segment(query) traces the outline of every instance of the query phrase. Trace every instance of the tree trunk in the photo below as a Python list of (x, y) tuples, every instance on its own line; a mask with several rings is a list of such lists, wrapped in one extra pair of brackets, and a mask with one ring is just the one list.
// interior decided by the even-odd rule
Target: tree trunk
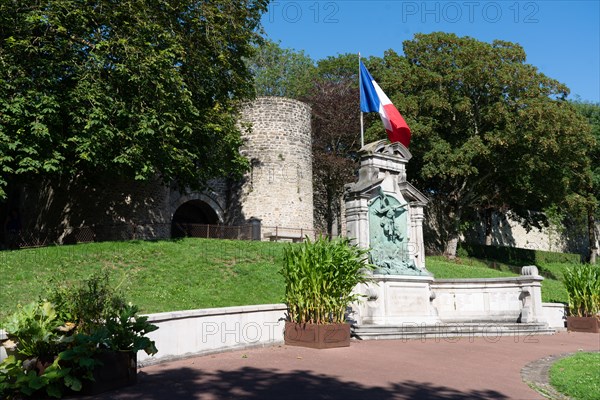
[(343, 217), (341, 207), (340, 207), (337, 212), (336, 224), (337, 232), (337, 236), (340, 237), (346, 236), (344, 231), (343, 233), (342, 230), (342, 219)]
[(450, 260), (454, 260), (456, 257), (457, 250), (459, 238), (457, 234), (453, 237), (449, 237), (446, 245), (445, 254)]
[(489, 246), (492, 245), (493, 238), (492, 231), (492, 225), (493, 209), (491, 208), (486, 208), (484, 211), (484, 215), (485, 235), (485, 245)]
[(332, 237), (333, 227), (334, 223), (335, 215), (332, 204), (333, 200), (334, 201), (332, 196), (328, 191), (327, 194), (327, 206), (326, 204), (327, 209), (325, 218), (326, 222), (327, 235), (330, 239)]
[(596, 264), (596, 258), (598, 249), (596, 231), (596, 223), (593, 210), (588, 210), (588, 227), (589, 249), (589, 260), (590, 264)]
[(447, 232), (447, 240), (445, 248), (445, 256), (452, 260), (456, 258), (458, 244), (460, 232), (461, 212), (462, 211), (457, 204), (451, 204), (448, 208), (448, 212), (449, 224)]

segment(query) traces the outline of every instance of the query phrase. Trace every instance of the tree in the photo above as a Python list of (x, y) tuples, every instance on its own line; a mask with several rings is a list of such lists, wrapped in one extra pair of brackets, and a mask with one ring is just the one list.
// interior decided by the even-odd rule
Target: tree
[(353, 180), (358, 160), (357, 153), (360, 146), (359, 115), (358, 66), (357, 55), (346, 54), (319, 60), (317, 68), (318, 75), (309, 94), (305, 99), (311, 105), (313, 116), (312, 124), (313, 130), (313, 183), (315, 214), (316, 221), (324, 226), (328, 234), (332, 235), (335, 223), (339, 233), (341, 229), (341, 204), (345, 185)]
[(257, 96), (277, 96), (298, 99), (306, 96), (311, 88), (315, 75), (315, 68), (314, 61), (302, 51), (296, 51), (292, 49), (282, 48), (279, 44), (272, 41), (266, 40), (258, 46), (256, 51), (252, 58), (248, 59), (247, 63), (254, 77), (254, 82)]
[(51, 0), (44, 2), (17, 0), (0, 0), (0, 199), (6, 196), (4, 189), (9, 181), (31, 177), (66, 175), (120, 174), (141, 180), (160, 178), (166, 183), (174, 182), (199, 189), (209, 178), (231, 174), (240, 177), (247, 164), (238, 151), (241, 142), (235, 116), (239, 100), (249, 98), (253, 93), (252, 77), (243, 60), (251, 56), (259, 36), (257, 30), (268, 0), (218, 1), (157, 1), (135, 0), (113, 1)]
[(578, 112), (587, 119), (591, 127), (592, 134), (595, 139), (595, 143), (590, 152), (590, 158), (591, 180), (587, 186), (583, 188), (587, 202), (585, 211), (587, 224), (589, 251), (589, 259), (590, 263), (595, 264), (598, 250), (598, 243), (597, 222), (600, 217), (600, 119), (600, 104), (596, 103), (588, 103), (579, 101), (573, 103)]
[(384, 59), (372, 66), (374, 76), (404, 116), (412, 130), (411, 151), (414, 156), (408, 166), (409, 176), (418, 181), (417, 186), (424, 190), (443, 212), (443, 233), (444, 253), (455, 256), (459, 236), (468, 212), (508, 208), (525, 214), (524, 210), (542, 210), (549, 205), (563, 203), (579, 182), (585, 180), (589, 163), (588, 150), (592, 140), (585, 122), (566, 99), (568, 87), (547, 77), (525, 62), (526, 57), (523, 48), (517, 44), (501, 41), (489, 43), (445, 33), (416, 34), (414, 39), (404, 42), (405, 60), (390, 50), (385, 54)]

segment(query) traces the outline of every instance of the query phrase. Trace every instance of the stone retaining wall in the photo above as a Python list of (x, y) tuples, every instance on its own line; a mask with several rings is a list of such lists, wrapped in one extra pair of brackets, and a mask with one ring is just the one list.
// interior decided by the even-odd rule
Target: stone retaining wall
[(153, 314), (149, 315), (149, 321), (160, 328), (147, 336), (154, 340), (159, 351), (155, 356), (150, 357), (143, 352), (138, 353), (138, 361), (143, 364), (179, 358), (196, 354), (206, 354), (234, 349), (283, 343), (283, 332), (285, 313), (287, 309), (284, 304), (272, 304), (182, 311)]
[[(155, 341), (159, 352), (151, 357), (142, 352), (138, 353), (138, 361), (143, 365), (194, 355), (206, 354), (250, 347), (273, 345), (283, 342), (283, 332), (286, 309), (285, 304), (262, 305), (220, 308), (168, 312), (149, 315), (149, 321), (159, 326), (157, 331), (151, 332), (148, 336)], [(565, 306), (561, 304), (546, 303), (542, 305), (545, 320), (551, 328), (564, 329)], [(502, 290), (496, 293), (492, 286), (497, 286), (500, 282), (496, 282), (480, 294), (483, 295), (502, 296), (511, 291)], [(444, 287), (450, 290), (448, 282), (438, 282), (436, 289), (441, 296)], [(4, 348), (0, 345), (0, 363), (6, 356)], [(0, 343), (7, 338), (5, 334), (0, 328)], [(440, 316), (442, 320), (455, 317), (447, 313)], [(471, 297), (477, 297), (478, 293), (472, 292)], [(512, 318), (517, 313), (511, 313)], [(485, 282), (480, 282), (481, 287)]]

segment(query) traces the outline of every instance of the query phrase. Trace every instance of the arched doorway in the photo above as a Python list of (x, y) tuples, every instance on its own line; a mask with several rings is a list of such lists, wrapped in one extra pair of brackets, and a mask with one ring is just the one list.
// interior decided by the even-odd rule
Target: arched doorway
[(218, 215), (215, 211), (209, 204), (201, 200), (190, 200), (178, 207), (173, 216), (171, 228), (171, 236), (175, 238), (188, 236), (197, 237), (203, 237), (207, 229), (206, 225), (219, 224), (219, 219)]

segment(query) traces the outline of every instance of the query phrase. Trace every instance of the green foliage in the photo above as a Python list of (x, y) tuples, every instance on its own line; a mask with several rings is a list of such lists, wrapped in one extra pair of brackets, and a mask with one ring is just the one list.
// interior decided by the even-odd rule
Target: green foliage
[(97, 274), (75, 286), (64, 286), (53, 291), (50, 295), (51, 301), (42, 300), (23, 307), (10, 317), (5, 327), (9, 339), (14, 342), (14, 353), (0, 364), (0, 394), (7, 396), (39, 396), (43, 393), (58, 398), (71, 391), (80, 391), (84, 381), (93, 379), (93, 370), (97, 363), (95, 356), (100, 351), (137, 351), (144, 350), (149, 354), (155, 354), (157, 350), (153, 341), (144, 336), (158, 328), (148, 322), (146, 317), (137, 316), (137, 307), (125, 304), (120, 296), (110, 287), (107, 274)]
[(257, 96), (278, 96), (299, 99), (304, 97), (310, 92), (315, 75), (315, 68), (313, 60), (302, 51), (296, 51), (292, 49), (282, 48), (279, 43), (267, 40), (259, 44), (255, 53), (247, 62), (248, 66), (254, 77), (254, 83)]
[(581, 264), (581, 257), (579, 254), (571, 253), (563, 253), (539, 250), (535, 250), (535, 262), (537, 266), (552, 263)]
[(228, 175), (240, 176), (246, 165), (238, 150), (241, 140), (235, 117), (239, 99), (248, 99), (253, 93), (252, 75), (242, 60), (253, 55), (259, 36), (260, 17), (267, 7), (268, 0), (155, 2), (143, 0), (108, 1), (54, 0), (43, 2), (15, 1), (0, 1), (0, 171), (0, 199), (8, 182), (18, 178), (65, 175), (111, 173), (142, 180), (159, 177), (169, 184), (173, 179), (184, 186), (198, 187), (211, 177)]
[(342, 212), (340, 199), (343, 195), (345, 185), (354, 180), (360, 146), (359, 121), (359, 97), (357, 67), (357, 55), (345, 54), (320, 60), (317, 67), (317, 76), (313, 83), (311, 92), (304, 100), (311, 105), (313, 116), (312, 120), (313, 138), (312, 146), (313, 158), (313, 181), (315, 217), (316, 224), (322, 227), (331, 236), (336, 222), (338, 232), (341, 231)]
[(131, 350), (135, 352), (142, 350), (149, 354), (154, 354), (158, 351), (154, 342), (144, 335), (159, 328), (152, 324), (148, 323), (148, 317), (138, 315), (138, 310), (137, 306), (127, 304), (117, 310), (117, 314), (106, 319), (106, 328), (109, 334), (110, 341), (107, 347), (122, 351)]
[(351, 293), (357, 284), (367, 282), (369, 276), (368, 271), (375, 267), (366, 262), (368, 252), (350, 244), (347, 238), (328, 239), (320, 236), (314, 243), (309, 240), (300, 245), (290, 246), (285, 249), (283, 269), (279, 272), (284, 276), (285, 288), (285, 302), (288, 306), (289, 320), (298, 323), (343, 323), (345, 319), (345, 312), (350, 303), (359, 299), (359, 295)]
[(597, 228), (596, 222), (600, 217), (600, 104), (573, 102), (574, 106), (581, 115), (586, 118), (591, 128), (591, 132), (595, 139), (595, 141), (590, 151), (591, 182), (580, 190), (580, 197), (584, 197), (584, 201), (578, 201), (582, 203), (586, 206), (585, 214), (587, 214), (588, 236), (588, 242), (590, 250), (590, 262), (595, 263), (596, 253), (598, 246), (597, 240), (600, 235)]
[(37, 361), (29, 360), (23, 361), (12, 355), (4, 360), (0, 365), (0, 395), (4, 399), (21, 399), (23, 394), (29, 398), (39, 398), (44, 394), (51, 397), (57, 398), (61, 398), (64, 392), (65, 387), (77, 391), (81, 390), (81, 383), (75, 376), (71, 375), (71, 369), (59, 366), (59, 357), (52, 364), (44, 366), (43, 371), (38, 369), (37, 365)]
[(52, 355), (57, 354), (57, 350), (64, 346), (63, 336), (57, 329), (64, 323), (59, 319), (55, 308), (53, 304), (44, 300), (43, 302), (32, 302), (22, 307), (10, 317), (5, 325), (6, 331), (10, 333), (9, 339), (16, 340), (19, 348), (19, 354), (23, 356), (32, 357), (38, 357), (45, 360), (51, 359)]
[(121, 294), (111, 287), (108, 273), (105, 271), (98, 273), (92, 274), (88, 279), (77, 284), (59, 284), (50, 291), (49, 298), (52, 303), (57, 305), (64, 319), (73, 323), (76, 327), (78, 333), (91, 334), (103, 326), (112, 317), (126, 307), (126, 306)]
[(593, 173), (592, 182), (592, 188), (596, 203), (596, 209), (598, 209), (598, 201), (600, 201), (600, 103), (591, 103), (573, 102), (573, 104), (576, 109), (588, 122), (591, 128), (591, 132), (595, 139), (595, 141), (590, 152), (592, 175)]
[(59, 317), (53, 304), (45, 301), (31, 303), (21, 308), (10, 317), (6, 325), (7, 335), (13, 347), (6, 350), (12, 354), (0, 364), (0, 394), (9, 397), (20, 393), (29, 396), (42, 393), (54, 397), (61, 397), (64, 392), (66, 382), (76, 387), (77, 377), (71, 374), (73, 366), (60, 363), (60, 354), (72, 345), (73, 339), (69, 333), (69, 329)]
[(123, 351), (135, 351), (144, 350), (148, 354), (155, 354), (157, 350), (152, 341), (144, 335), (157, 329), (155, 325), (148, 323), (148, 318), (144, 316), (138, 316), (138, 307), (127, 303), (117, 289), (111, 287), (108, 273), (103, 272), (94, 274), (78, 285), (72, 285), (60, 286), (50, 294), (51, 301), (56, 304), (64, 318), (74, 326), (74, 332), (80, 337), (87, 336), (96, 338), (91, 342), (102, 344), (107, 349)]
[(568, 268), (564, 273), (563, 281), (568, 294), (569, 304), (569, 311), (572, 316), (587, 317), (591, 317), (595, 316), (600, 318), (600, 267), (593, 265), (586, 264), (572, 268)]
[(494, 260), (512, 265), (518, 265), (533, 264), (539, 266), (548, 263), (564, 263), (579, 264), (581, 261), (581, 255), (572, 253), (563, 253), (503, 246), (485, 245), (461, 242), (459, 249), (465, 256), (488, 260)]
[(598, 400), (600, 392), (600, 359), (600, 353), (580, 352), (576, 354), (559, 360), (552, 365), (549, 372), (550, 383), (560, 392), (568, 396), (573, 399), (582, 400)]

